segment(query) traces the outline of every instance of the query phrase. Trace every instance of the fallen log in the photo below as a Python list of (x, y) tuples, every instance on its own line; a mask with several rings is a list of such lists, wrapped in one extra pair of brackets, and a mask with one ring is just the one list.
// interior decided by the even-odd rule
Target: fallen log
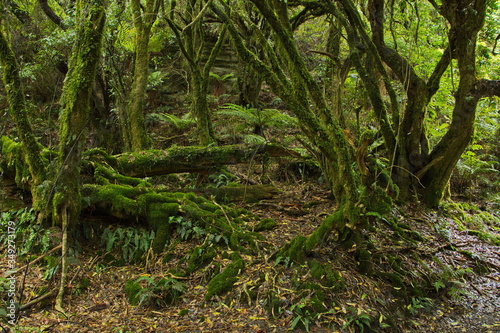
[(300, 154), (292, 150), (273, 144), (250, 146), (237, 145), (206, 147), (177, 147), (164, 150), (148, 150), (144, 151), (118, 154), (114, 156), (112, 165), (117, 172), (126, 176), (133, 177), (145, 177), (163, 175), (174, 173), (195, 172), (208, 172), (226, 165), (232, 165), (242, 163), (247, 163), (269, 157), (292, 157), (301, 158)]
[(261, 185), (250, 185), (228, 186), (224, 186), (216, 188), (207, 188), (200, 191), (196, 191), (194, 192), (208, 198), (212, 196), (219, 202), (245, 202), (249, 203), (253, 202), (257, 202), (261, 200), (273, 198), (280, 193), (280, 190), (273, 185), (269, 184), (265, 184)]

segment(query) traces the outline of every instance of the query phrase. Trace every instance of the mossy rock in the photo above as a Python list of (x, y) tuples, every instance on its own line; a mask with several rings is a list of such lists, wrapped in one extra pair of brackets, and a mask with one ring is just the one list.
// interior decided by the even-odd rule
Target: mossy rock
[(277, 227), (277, 223), (274, 219), (270, 218), (264, 218), (255, 226), (254, 230), (255, 232), (259, 232), (264, 231), (271, 230)]
[(206, 301), (210, 300), (214, 295), (220, 295), (231, 290), (235, 282), (237, 282), (239, 272), (245, 268), (245, 263), (243, 259), (239, 259), (229, 264), (222, 272), (218, 274), (208, 283), (207, 288), (207, 293), (205, 296)]

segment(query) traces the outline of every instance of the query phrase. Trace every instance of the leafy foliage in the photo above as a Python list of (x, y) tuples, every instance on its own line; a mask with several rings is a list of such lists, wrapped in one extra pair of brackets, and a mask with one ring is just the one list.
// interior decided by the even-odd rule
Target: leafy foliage
[(108, 227), (104, 231), (101, 237), (101, 244), (105, 246), (106, 251), (108, 254), (117, 253), (120, 259), (118, 260), (121, 262), (131, 263), (139, 261), (150, 249), (151, 243), (154, 238), (155, 234), (153, 231), (149, 231), (145, 229), (127, 228), (123, 228), (119, 227), (115, 229)]
[(297, 119), (277, 109), (271, 109), (249, 108), (235, 104), (229, 103), (223, 105), (217, 113), (234, 119), (243, 122), (235, 128), (236, 132), (246, 130), (250, 127), (252, 128), (253, 134), (247, 134), (248, 139), (246, 141), (249, 143), (262, 143), (262, 139), (256, 136), (260, 136), (267, 140), (267, 137), (265, 133), (268, 128), (288, 128), (297, 126)]
[(172, 114), (166, 113), (149, 113), (146, 119), (146, 123), (153, 123), (157, 122), (172, 126), (176, 129), (181, 130), (185, 129), (194, 124), (195, 124), (196, 120), (192, 117), (190, 113), (188, 113), (180, 117)]
[[(48, 229), (36, 222), (36, 214), (33, 209), (23, 208), (23, 209), (5, 212), (2, 212), (0, 216), (0, 242), (2, 248), (7, 246), (8, 239), (9, 240), (15, 239), (17, 254), (19, 256), (25, 255), (31, 253), (40, 253), (45, 252), (50, 248), (51, 242), (51, 235), (55, 231), (52, 229)], [(15, 237), (8, 237), (13, 234)]]
[(154, 278), (148, 275), (144, 275), (134, 280), (128, 280), (125, 285), (125, 290), (129, 303), (134, 306), (151, 306), (162, 307), (171, 305), (180, 300), (186, 289), (186, 285), (183, 283), (172, 277)]

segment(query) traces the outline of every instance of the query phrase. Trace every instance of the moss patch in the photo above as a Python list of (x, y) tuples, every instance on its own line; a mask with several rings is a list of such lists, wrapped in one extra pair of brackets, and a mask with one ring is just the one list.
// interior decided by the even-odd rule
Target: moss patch
[(210, 300), (214, 295), (220, 295), (232, 289), (233, 285), (238, 279), (237, 275), (238, 275), (240, 271), (244, 269), (245, 263), (243, 259), (237, 259), (231, 263), (220, 273), (215, 276), (208, 284), (207, 289), (207, 293), (205, 296), (206, 301)]

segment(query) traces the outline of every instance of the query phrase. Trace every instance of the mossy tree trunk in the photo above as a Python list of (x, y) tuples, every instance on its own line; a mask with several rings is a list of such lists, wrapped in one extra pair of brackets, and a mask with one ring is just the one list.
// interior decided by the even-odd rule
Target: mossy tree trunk
[(484, 97), (476, 88), (478, 84), (476, 76), (475, 58), (477, 34), (483, 25), (486, 13), (486, 0), (470, 0), (466, 1), (446, 0), (440, 9), (441, 13), (448, 21), (450, 25), (449, 37), (451, 54), (457, 59), (458, 68), (460, 79), (457, 90), (454, 96), (455, 104), (449, 130), (435, 147), (429, 157), (429, 162), (426, 169), (421, 171), (421, 180), (423, 187), (420, 191), (425, 202), (433, 206), (438, 205), (445, 192), (450, 176), (460, 157), (470, 142), (473, 135), (476, 109), (479, 98)]
[(24, 91), (22, 87), (19, 72), (19, 68), (14, 54), (4, 33), (0, 31), (0, 62), (3, 72), (3, 80), (7, 95), (7, 100), (9, 107), (9, 113), (16, 125), (18, 135), (21, 141), (24, 158), (28, 167), (32, 180), (31, 192), (33, 197), (33, 206), (38, 209), (40, 205), (39, 199), (44, 200), (38, 194), (37, 188), (42, 182), (46, 180), (46, 169), (41, 154), (41, 148), (35, 136), (30, 122), (28, 116), (25, 103)]
[(148, 72), (149, 58), (149, 52), (148, 48), (152, 26), (156, 20), (161, 1), (155, 0), (147, 0), (145, 6), (142, 6), (139, 0), (132, 0), (131, 5), (133, 20), (136, 32), (135, 37), (135, 52), (133, 81), (125, 114), (122, 113), (121, 123), (123, 140), (127, 151), (138, 151), (150, 147), (150, 140), (146, 131), (144, 115), (145, 98), (149, 74)]
[(348, 56), (343, 62), (340, 58), (341, 37), (342, 33), (341, 31), (342, 27), (338, 21), (332, 17), (329, 24), (328, 33), (326, 44), (325, 53), (328, 57), (325, 81), (325, 94), (330, 98), (331, 102), (332, 113), (340, 122), (343, 128), (347, 128), (345, 118), (344, 111), (342, 107), (342, 86), (346, 79), (351, 66), (350, 58)]
[[(184, 23), (184, 27), (179, 26), (175, 20), (174, 16), (166, 17), (166, 21), (172, 29), (176, 36), (176, 40), (182, 53), (186, 60), (188, 65), (191, 79), (190, 82), (190, 91), (192, 102), (192, 109), (197, 121), (197, 132), (198, 140), (201, 145), (208, 145), (216, 141), (213, 131), (209, 105), (207, 100), (210, 74), (211, 69), (225, 40), (225, 28), (222, 29), (213, 48), (209, 52), (207, 57), (206, 52), (207, 50), (206, 35), (207, 26), (204, 21), (206, 13), (212, 0), (206, 2), (198, 0), (189, 0), (183, 12), (178, 11), (180, 17), (180, 21)], [(171, 4), (175, 6), (175, 1)], [(170, 9), (174, 11), (175, 8)]]
[[(475, 47), (477, 35), (484, 22), (486, 5), (486, 1), (482, 0), (459, 1), (455, 0), (444, 1), (441, 7), (436, 6), (436, 11), (449, 21), (450, 29), (448, 33), (450, 43), (426, 80), (419, 76), (408, 60), (394, 49), (384, 43), (385, 0), (371, 0), (368, 7), (371, 32), (370, 37), (357, 9), (351, 0), (339, 0), (345, 19), (343, 25), (351, 34), (350, 48), (352, 53), (371, 58), (371, 62), (375, 66), (364, 66), (360, 61), (356, 65), (372, 103), (393, 165), (392, 173), (393, 179), (400, 189), (400, 199), (411, 200), (416, 195), (430, 206), (437, 206), (444, 195), (452, 170), (472, 138), (476, 108), (479, 98), (498, 94), (494, 81), (482, 80), (482, 88), (478, 89), (475, 67)], [(455, 103), (452, 120), (447, 133), (436, 146), (431, 149), (425, 128), (426, 109), (432, 97), (439, 89), (440, 82), (452, 59), (457, 59), (460, 80), (455, 96)], [(402, 116), (399, 115), (398, 103), (391, 83), (384, 68), (384, 64), (390, 68), (405, 89), (406, 100)], [(382, 77), (384, 85), (390, 96), (392, 114), (389, 114), (385, 109), (377, 83), (377, 76)], [(332, 10), (337, 16), (341, 16), (338, 11)], [(337, 8), (331, 4), (330, 8)]]
[[(263, 50), (259, 42), (258, 43), (259, 33), (269, 38), (270, 30), (266, 22), (255, 10), (254, 6), (250, 2), (243, 5), (241, 10), (243, 15), (248, 18), (249, 22), (247, 23), (243, 20), (235, 20), (242, 37), (247, 48), (254, 51), (258, 56), (263, 56)], [(262, 75), (250, 64), (244, 61), (240, 61), (237, 74), (239, 97), (239, 104), (249, 108), (259, 108), (259, 101), (258, 101), (263, 81)]]
[(105, 8), (102, 0), (94, 0), (89, 5), (86, 19), (82, 21), (78, 30), (69, 65), (69, 71), (65, 79), (61, 101), (63, 107), (60, 117), (60, 141), (58, 161), (58, 173), (55, 180), (55, 192), (53, 200), (53, 218), (63, 227), (63, 251), (61, 284), (56, 303), (57, 307), (62, 309), (62, 305), (67, 269), (67, 238), (68, 230), (77, 224), (80, 213), (81, 198), (80, 191), (80, 165), (82, 153), (86, 139), (86, 131), (89, 119), (90, 105), (93, 85), (101, 52), (101, 43), (105, 20)]
[[(273, 31), (275, 39), (282, 53), (278, 55), (274, 52), (275, 48), (269, 44), (267, 38), (259, 38), (265, 51), (266, 57), (260, 58), (246, 47), (237, 28), (231, 18), (231, 9), (222, 3), (223, 8), (213, 6), (214, 10), (227, 25), (235, 47), (242, 60), (251, 64), (261, 74), (274, 91), (287, 105), (299, 120), (299, 124), (302, 130), (314, 146), (315, 153), (330, 184), (334, 195), (338, 201), (339, 214), (336, 214), (334, 219), (326, 219), (320, 233), (315, 233), (306, 247), (311, 248), (327, 237), (334, 228), (341, 231), (345, 229), (356, 230), (360, 227), (359, 211), (362, 189), (360, 173), (357, 166), (353, 147), (349, 143), (338, 118), (333, 116), (321, 89), (310, 73), (294, 42), (293, 33), (287, 14), (286, 3), (278, 1), (263, 1), (251, 0), (265, 19)], [(277, 58), (286, 57), (285, 62)], [(288, 64), (286, 68), (280, 65), (284, 63)], [(236, 16), (235, 20), (242, 19)]]

